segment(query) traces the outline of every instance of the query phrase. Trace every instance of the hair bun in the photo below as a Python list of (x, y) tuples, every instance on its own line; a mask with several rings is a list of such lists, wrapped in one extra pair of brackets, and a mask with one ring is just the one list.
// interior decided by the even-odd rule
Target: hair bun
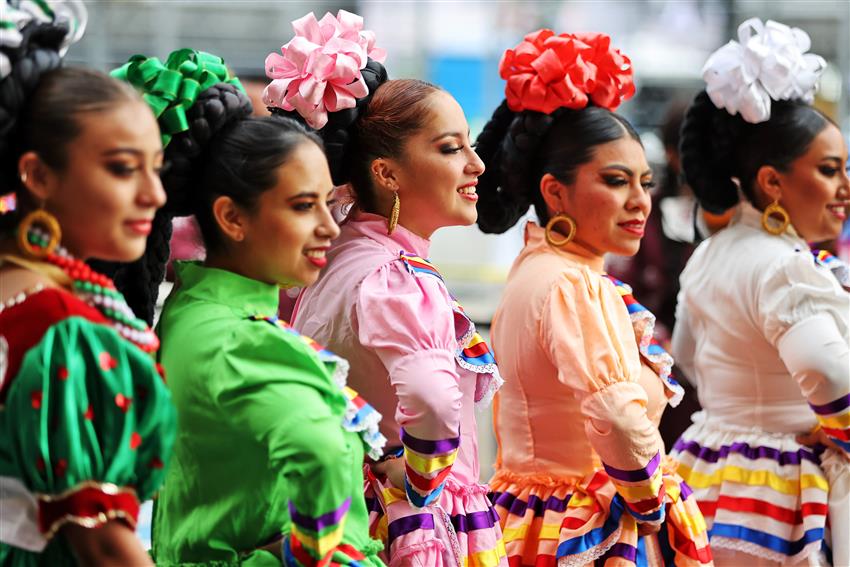
[[(338, 186), (350, 182), (350, 166), (347, 158), (352, 139), (356, 137), (356, 130), (354, 126), (358, 119), (366, 110), (378, 87), (389, 80), (387, 70), (380, 62), (369, 59), (361, 74), (368, 90), (368, 94), (356, 100), (353, 107), (328, 113), (327, 123), (317, 132), (322, 139), (331, 173), (333, 183)], [(283, 110), (279, 107), (270, 106), (269, 109), (273, 114), (293, 119), (306, 126), (310, 126), (304, 117), (294, 110), (290, 111)]]
[[(31, 94), (36, 88), (44, 75), (60, 67), (62, 62), (59, 51), (68, 32), (67, 26), (37, 21), (28, 22), (19, 32), (19, 41), (16, 46), (5, 42), (0, 43), (0, 66), (4, 73), (0, 79), (0, 155), (5, 163), (5, 158), (16, 137), (14, 131), (17, 120)], [(8, 34), (14, 33), (3, 30)]]
[(163, 183), (168, 195), (167, 210), (175, 216), (188, 216), (193, 214), (195, 204), (191, 189), (193, 182), (197, 180), (196, 167), (200, 157), (213, 140), (215, 135), (230, 125), (251, 115), (252, 111), (251, 100), (236, 84), (219, 83), (208, 88), (201, 93), (187, 113), (188, 129), (174, 136), (164, 155), (169, 168), (163, 175)]
[(692, 189), (701, 206), (710, 213), (720, 214), (739, 202), (738, 188), (732, 179), (736, 174), (736, 152), (735, 148), (739, 135), (738, 121), (740, 117), (728, 115), (725, 110), (715, 107), (708, 94), (703, 90), (696, 97), (685, 115), (680, 136), (680, 151), (683, 171), (685, 179)]

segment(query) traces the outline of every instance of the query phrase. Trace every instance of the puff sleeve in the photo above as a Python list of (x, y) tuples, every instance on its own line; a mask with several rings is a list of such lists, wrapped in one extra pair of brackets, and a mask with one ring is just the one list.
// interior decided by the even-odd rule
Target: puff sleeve
[(788, 257), (772, 266), (759, 283), (756, 317), (767, 340), (776, 347), (783, 362), (798, 383), (825, 433), (847, 452), (850, 452), (850, 350), (848, 327), (850, 316), (850, 294), (843, 290), (829, 271), (814, 264), (811, 256), (805, 251)]
[(38, 343), (25, 354), (19, 371), (10, 388), (2, 416), (9, 439), (5, 440), (17, 477), (36, 498), (38, 507), (38, 527), (45, 540), (50, 540), (64, 524), (71, 522), (94, 528), (112, 519), (122, 520), (134, 529), (140, 501), (150, 498), (163, 481), (165, 464), (168, 460), (174, 440), (176, 419), (169, 393), (149, 356), (122, 338), (112, 328), (77, 317), (69, 317), (50, 327)]
[(350, 473), (356, 453), (347, 441), (342, 422), (346, 401), (324, 365), (297, 337), (291, 338), (282, 330), (263, 321), (247, 320), (237, 327), (211, 368), (217, 369), (210, 378), (210, 393), (216, 403), (230, 419), (233, 427), (249, 433), (257, 442), (267, 447), (269, 466), (279, 470), (291, 486), (289, 507), (290, 525), (284, 541), (284, 564), (296, 566), (317, 565), (339, 552), (351, 498), (359, 489), (351, 485)]
[(375, 352), (385, 367), (398, 400), (395, 417), (401, 428), (401, 441), (404, 447), (405, 471), (405, 488), (408, 499), (413, 506), (422, 507), (434, 501), (440, 493), (457, 455), (460, 439), (461, 394), (455, 357), (458, 347), (450, 298), (441, 280), (431, 275), (418, 275), (408, 272), (401, 260), (384, 265), (365, 278), (360, 286), (354, 309), (360, 343)]
[(609, 476), (626, 503), (629, 511), (638, 521), (660, 522), (664, 515), (660, 444), (657, 429), (647, 415), (647, 394), (638, 382), (641, 370), (640, 356), (630, 318), (623, 302), (613, 284), (585, 267), (577, 267), (565, 271), (551, 290), (545, 303), (539, 329), (541, 344), (558, 370), (559, 381), (571, 388), (580, 400), (588, 439), (600, 457)]

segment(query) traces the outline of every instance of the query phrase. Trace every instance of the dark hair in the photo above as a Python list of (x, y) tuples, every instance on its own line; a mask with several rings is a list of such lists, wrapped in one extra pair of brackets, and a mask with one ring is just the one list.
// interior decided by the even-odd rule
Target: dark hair
[[(358, 208), (368, 212), (376, 212), (376, 196), (369, 165), (374, 159), (382, 157), (400, 157), (406, 139), (421, 129), (430, 115), (428, 95), (441, 90), (438, 86), (424, 81), (411, 79), (390, 80), (383, 65), (369, 58), (366, 68), (361, 71), (369, 91), (367, 96), (357, 100), (356, 107), (330, 113), (328, 123), (318, 131), (324, 143), (333, 181), (337, 185), (350, 183), (354, 191)], [(303, 122), (295, 112), (287, 112), (272, 107), (272, 112), (294, 117)]]
[(726, 110), (715, 107), (707, 93), (703, 90), (696, 97), (687, 112), (682, 128), (680, 150), (683, 173), (703, 208), (712, 213), (721, 213), (738, 203), (738, 185), (732, 179), (737, 180), (743, 193), (750, 202), (754, 202), (754, 186), (757, 173), (762, 166), (769, 165), (783, 172), (795, 159), (806, 153), (813, 140), (831, 121), (812, 106), (801, 100), (771, 101), (771, 115), (767, 121), (757, 124), (748, 123), (739, 115), (730, 115)]
[(576, 110), (561, 107), (549, 115), (534, 111), (513, 112), (508, 107), (507, 102), (503, 101), (477, 138), (477, 152), (487, 167), (478, 184), (478, 226), (485, 233), (501, 233), (513, 226), (532, 204), (541, 223), (546, 223), (550, 217), (539, 187), (540, 179), (548, 172), (566, 185), (575, 182), (576, 170), (593, 159), (595, 147), (627, 136), (640, 143), (639, 135), (624, 118), (604, 108), (591, 106)]
[(295, 121), (281, 117), (251, 118), (251, 102), (242, 90), (231, 84), (219, 83), (202, 92), (187, 113), (190, 129), (174, 136), (164, 153), (168, 169), (163, 175), (163, 184), (168, 197), (168, 203), (157, 212), (143, 258), (117, 269), (114, 280), (136, 314), (150, 323), (153, 319), (158, 287), (163, 279), (170, 252), (171, 222), (174, 216), (196, 216), (208, 252), (220, 250), (222, 238), (212, 212), (212, 203), (221, 195), (227, 196), (250, 211), (261, 194), (277, 183), (276, 171), (291, 155), (298, 145), (309, 140), (321, 146), (321, 140)]
[(34, 151), (50, 167), (60, 171), (67, 165), (67, 148), (82, 131), (78, 119), (80, 114), (107, 110), (122, 102), (141, 99), (130, 87), (99, 72), (80, 68), (62, 68), (58, 49), (68, 29), (54, 24), (30, 23), (22, 31), (23, 41), (16, 49), (2, 48), (12, 64), (11, 73), (0, 82), (0, 193), (14, 192), (18, 201), (18, 211), (0, 216), (0, 230), (6, 231), (17, 225), (19, 215), (33, 205), (18, 176), (18, 161), (23, 152)]

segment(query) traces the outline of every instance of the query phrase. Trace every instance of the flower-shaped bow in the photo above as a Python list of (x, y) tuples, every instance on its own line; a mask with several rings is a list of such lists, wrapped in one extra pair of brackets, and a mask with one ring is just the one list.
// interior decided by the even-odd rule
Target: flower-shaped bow
[(591, 101), (598, 106), (613, 110), (634, 94), (633, 72), (630, 60), (618, 50), (611, 47), (610, 37), (599, 33), (555, 35), (551, 29), (541, 29), (526, 36), (518, 46), (505, 52), (500, 62), (500, 76), (507, 81), (506, 96), (509, 108), (514, 111), (531, 110), (548, 114), (561, 107), (576, 109), (584, 108)]
[(171, 53), (164, 66), (158, 58), (135, 55), (123, 66), (114, 70), (110, 74), (114, 77), (128, 82), (143, 93), (143, 98), (152, 109), (160, 125), (163, 146), (167, 146), (174, 134), (188, 130), (189, 126), (186, 114), (201, 92), (218, 83), (232, 84), (244, 91), (239, 79), (232, 75), (221, 58), (206, 52), (187, 49), (181, 49)]
[(265, 89), (263, 99), (267, 105), (290, 111), (295, 110), (315, 129), (320, 129), (327, 123), (328, 113), (356, 106), (356, 100), (367, 95), (368, 90), (361, 73), (369, 58), (382, 63), (386, 57), (385, 50), (375, 47), (374, 32), (363, 30), (363, 17), (340, 9), (336, 17), (327, 12), (319, 22), (312, 12), (301, 18), (291, 22), (296, 36), (281, 48), (281, 54), (273, 53), (268, 55), (265, 62), (266, 74), (272, 81)]
[[(18, 7), (13, 6), (8, 0), (2, 0), (0, 15), (0, 47), (6, 47), (15, 48), (19, 47), (22, 40), (21, 30), (31, 22), (63, 24), (68, 26), (68, 32), (62, 41), (59, 52), (62, 57), (71, 45), (81, 39), (86, 27), (88, 17), (86, 8), (81, 0), (41, 0), (24, 2)], [(10, 74), (12, 69), (11, 62), (5, 53), (0, 52), (0, 81)]]
[(808, 34), (802, 30), (769, 20), (766, 24), (757, 18), (750, 18), (738, 27), (738, 41), (732, 40), (711, 55), (703, 68), (703, 77), (707, 84), (706, 91), (717, 108), (725, 109), (731, 116), (740, 113), (745, 121), (756, 124), (770, 119), (771, 100), (801, 99), (812, 103), (818, 79), (826, 67), (826, 62), (822, 57), (807, 52), (812, 45)]

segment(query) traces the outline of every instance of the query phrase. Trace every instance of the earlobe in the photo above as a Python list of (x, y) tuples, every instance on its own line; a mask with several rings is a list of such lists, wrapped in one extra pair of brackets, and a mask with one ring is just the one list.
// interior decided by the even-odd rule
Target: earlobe
[(226, 237), (233, 241), (240, 242), (244, 240), (247, 229), (244, 214), (240, 208), (230, 197), (224, 196), (217, 197), (212, 205), (212, 209), (213, 215), (219, 228)]

